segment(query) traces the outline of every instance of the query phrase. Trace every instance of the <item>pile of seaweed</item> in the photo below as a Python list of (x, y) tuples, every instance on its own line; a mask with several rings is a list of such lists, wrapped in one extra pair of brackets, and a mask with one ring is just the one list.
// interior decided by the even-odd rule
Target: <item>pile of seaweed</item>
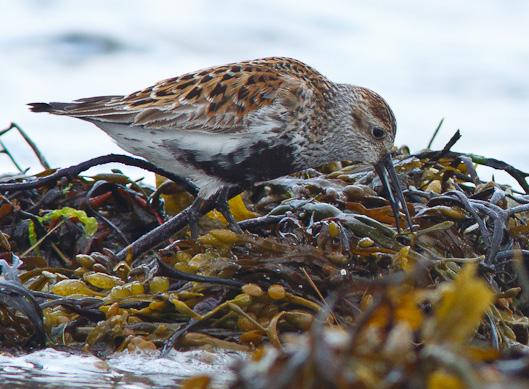
[[(193, 198), (182, 186), (158, 176), (156, 188), (116, 171), (96, 175), (69, 174), (55, 180), (45, 180), (57, 172), (48, 168), (34, 177), (21, 174), (1, 177), (0, 187), (0, 348), (9, 351), (45, 347), (61, 347), (89, 351), (103, 357), (118, 351), (144, 349), (166, 352), (200, 347), (228, 349), (252, 353), (250, 358), (234, 367), (235, 387), (269, 388), (306, 387), (482, 387), (490, 384), (529, 384), (529, 188), (525, 180), (527, 174), (499, 160), (449, 151), (457, 137), (442, 150), (410, 154), (406, 147), (394, 150), (395, 164), (415, 226), (414, 231), (406, 230), (403, 216), (398, 230), (380, 181), (370, 166), (339, 162), (261, 184), (230, 200), (230, 208), (246, 232), (240, 235), (226, 228), (224, 219), (214, 210), (201, 218), (201, 236), (193, 241), (187, 227), (142, 255), (119, 256), (115, 254), (186, 207)], [(507, 171), (519, 182), (522, 192), (495, 182), (482, 182), (475, 169), (479, 164)], [(188, 387), (208, 387), (211, 377), (199, 376), (187, 381)]]

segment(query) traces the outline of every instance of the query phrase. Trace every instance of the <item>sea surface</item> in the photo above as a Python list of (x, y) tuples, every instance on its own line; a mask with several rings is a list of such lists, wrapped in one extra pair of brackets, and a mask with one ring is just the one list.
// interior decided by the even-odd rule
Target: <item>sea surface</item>
[[(265, 56), (291, 56), (309, 63), (333, 80), (370, 87), (385, 97), (395, 112), (399, 125), (396, 143), (409, 145), (415, 152), (425, 147), (440, 119), (446, 120), (433, 146), (440, 149), (458, 128), (464, 136), (453, 149), (500, 159), (529, 171), (529, 2), (524, 0), (429, 0), (327, 1), (265, 0), (205, 0), (183, 1), (157, 0), (93, 0), (85, 2), (64, 0), (0, 0), (0, 130), (14, 120), (25, 129), (53, 166), (64, 166), (106, 153), (121, 151), (105, 134), (92, 125), (78, 120), (28, 112), (25, 103), (37, 101), (66, 101), (82, 97), (133, 92), (161, 79), (212, 65)], [(41, 168), (30, 150), (14, 132), (1, 138), (19, 163), (35, 172)], [(0, 157), (0, 171), (14, 170), (8, 159)], [(492, 171), (483, 170), (483, 177), (489, 179)], [(496, 173), (496, 179), (506, 181), (505, 175)], [(135, 170), (137, 176), (145, 174)]]
[[(14, 120), (27, 132), (53, 166), (66, 166), (103, 154), (120, 151), (105, 134), (90, 124), (78, 120), (28, 112), (25, 103), (39, 101), (66, 101), (82, 97), (133, 92), (164, 78), (213, 65), (266, 56), (291, 56), (307, 62), (335, 81), (367, 86), (384, 96), (395, 112), (399, 125), (396, 143), (409, 145), (414, 152), (424, 148), (441, 118), (446, 120), (432, 147), (440, 149), (459, 128), (463, 136), (453, 149), (500, 159), (529, 171), (529, 1), (523, 0), (410, 0), (342, 1), (252, 0), (204, 0), (182, 1), (158, 0), (100, 0), (82, 1), (60, 0), (0, 0), (0, 130)], [(73, 357), (51, 349), (10, 360), (0, 356), (0, 383), (11, 372), (37, 371), (22, 376), (37, 385), (89, 380), (102, 384), (140, 380), (155, 377), (171, 379), (196, 365), (173, 355), (167, 360), (175, 364), (158, 374), (163, 362), (142, 363), (143, 357), (127, 356), (127, 363), (117, 366), (111, 360), (105, 374), (92, 371), (100, 363), (85, 356)], [(19, 164), (35, 173), (42, 169), (31, 150), (13, 130), (0, 138)], [(485, 179), (495, 178), (501, 182), (513, 182), (505, 173), (479, 168), (478, 173)], [(0, 153), (0, 174), (16, 171), (8, 158)], [(124, 168), (126, 173), (152, 181), (150, 174), (130, 168)], [(139, 366), (131, 372), (123, 372), (122, 366)], [(203, 372), (203, 365), (197, 365), (196, 372)]]
[(172, 351), (164, 358), (158, 358), (159, 352), (123, 352), (117, 353), (104, 360), (88, 353), (68, 352), (49, 348), (22, 355), (15, 355), (0, 353), (0, 388), (95, 388), (99, 389), (114, 388), (129, 389), (174, 388), (186, 378), (199, 374), (211, 375), (214, 387), (225, 387), (233, 377), (227, 366), (245, 357), (239, 353), (218, 350), (214, 352), (201, 350), (180, 352)]

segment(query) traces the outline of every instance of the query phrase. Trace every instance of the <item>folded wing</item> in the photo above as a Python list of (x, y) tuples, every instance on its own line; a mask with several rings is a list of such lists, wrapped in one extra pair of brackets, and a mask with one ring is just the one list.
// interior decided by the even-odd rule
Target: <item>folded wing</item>
[(154, 85), (126, 96), (101, 96), (82, 99), (69, 103), (30, 103), (32, 111), (50, 113), (75, 117), (93, 122), (121, 124), (140, 128), (162, 130), (167, 129), (176, 130), (203, 131), (217, 133), (237, 133), (249, 131), (252, 120), (259, 122), (267, 119), (262, 115), (269, 116), (276, 124), (282, 121), (282, 116), (295, 111), (300, 102), (312, 95), (311, 84), (312, 78), (322, 78), (320, 74), (300, 62), (295, 62), (296, 68), (292, 68), (292, 61), (281, 58), (270, 58), (231, 64), (210, 68), (161, 81)]

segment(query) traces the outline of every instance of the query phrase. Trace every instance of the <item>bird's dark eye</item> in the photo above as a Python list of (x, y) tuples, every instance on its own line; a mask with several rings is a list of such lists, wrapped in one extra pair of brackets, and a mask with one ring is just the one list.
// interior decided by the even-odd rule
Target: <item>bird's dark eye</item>
[(374, 127), (372, 130), (372, 134), (376, 139), (380, 139), (384, 138), (386, 133), (383, 129), (378, 127)]

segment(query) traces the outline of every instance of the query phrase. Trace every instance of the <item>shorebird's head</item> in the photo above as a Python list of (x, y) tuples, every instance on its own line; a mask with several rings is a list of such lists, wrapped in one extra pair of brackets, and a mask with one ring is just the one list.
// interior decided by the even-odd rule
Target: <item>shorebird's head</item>
[(376, 93), (366, 88), (348, 85), (348, 93), (350, 100), (345, 103), (349, 106), (344, 109), (345, 117), (343, 119), (347, 124), (345, 129), (349, 132), (347, 142), (351, 143), (350, 150), (354, 157), (360, 161), (370, 163), (374, 165), (381, 161), (390, 153), (393, 148), (397, 125), (395, 117), (391, 109), (384, 99)]
[(397, 177), (391, 157), (391, 151), (393, 147), (396, 133), (396, 119), (391, 109), (385, 100), (378, 94), (366, 88), (347, 85), (349, 99), (349, 109), (344, 109), (342, 120), (347, 123), (346, 128), (349, 133), (344, 136), (344, 142), (348, 144), (352, 159), (373, 164), (385, 190), (396, 220), (399, 229), (399, 202), (403, 210), (409, 227), (413, 230), (411, 218), (408, 211), (401, 186)]

